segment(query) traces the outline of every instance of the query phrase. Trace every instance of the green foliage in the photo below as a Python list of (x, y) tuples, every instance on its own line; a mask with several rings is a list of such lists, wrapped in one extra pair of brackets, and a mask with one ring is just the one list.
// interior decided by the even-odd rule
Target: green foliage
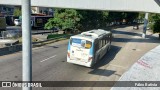
[(47, 36), (47, 39), (56, 38), (66, 35), (64, 34), (51, 34)]
[(59, 28), (63, 30), (73, 30), (77, 29), (83, 31), (81, 30), (86, 30), (98, 28), (105, 28), (107, 23), (110, 23), (115, 21), (122, 22), (123, 19), (126, 19), (126, 21), (131, 22), (135, 19), (137, 19), (139, 15), (139, 13), (131, 12), (116, 12), (100, 11), (84, 10), (65, 9), (55, 9), (54, 14), (54, 18), (49, 19), (48, 23), (45, 24), (45, 27), (46, 29)]
[(118, 22), (122, 22), (123, 18), (124, 19), (128, 22), (132, 22), (133, 20), (138, 18), (138, 14), (140, 13), (130, 12), (109, 12), (108, 21), (111, 22), (116, 22), (114, 21)]
[(56, 39), (63, 38), (67, 38), (71, 36), (70, 34), (49, 34), (47, 37), (47, 39)]
[(160, 19), (158, 20), (156, 20), (153, 26), (153, 32), (156, 33), (160, 33)]
[(125, 15), (126, 17), (125, 13), (119, 12), (109, 12), (108, 20), (109, 22), (120, 21), (123, 19), (124, 19)]
[(21, 16), (21, 10), (17, 8), (15, 9), (13, 14), (15, 15), (13, 16)]
[(139, 13), (138, 18), (139, 19), (144, 19), (145, 15), (145, 13)]
[(108, 12), (106, 11), (93, 11), (87, 10), (89, 11), (86, 10), (84, 11), (77, 11), (79, 12), (81, 16), (81, 20), (79, 24), (82, 30), (92, 29), (97, 28), (99, 28), (103, 26), (107, 26), (105, 25), (107, 22)]
[(128, 22), (132, 22), (133, 20), (138, 18), (139, 14), (140, 13), (133, 12), (129, 12), (127, 13), (126, 14), (126, 20), (127, 18)]
[(160, 20), (160, 14), (150, 14), (149, 17), (149, 21), (153, 22), (159, 20)]
[(75, 29), (79, 26), (77, 26), (79, 21), (80, 21), (80, 16), (77, 12), (76, 10), (72, 9), (56, 9), (55, 11), (54, 18), (50, 19), (49, 19), (48, 23), (45, 24), (45, 27), (46, 29), (59, 28), (63, 30), (68, 29)]
[(160, 14), (150, 14), (149, 19), (150, 23), (151, 22), (150, 26), (154, 33), (160, 33)]

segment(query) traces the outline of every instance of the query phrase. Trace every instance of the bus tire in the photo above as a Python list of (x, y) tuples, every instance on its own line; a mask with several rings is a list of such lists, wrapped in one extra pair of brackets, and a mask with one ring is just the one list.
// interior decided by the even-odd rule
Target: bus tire
[(100, 60), (100, 55), (99, 54), (95, 63), (98, 63), (96, 62)]
[(91, 67), (92, 69), (94, 66), (100, 58), (100, 55), (98, 55), (98, 57), (94, 60), (92, 60)]
[(91, 64), (91, 66), (89, 67), (93, 68), (93, 67), (95, 64), (96, 63), (92, 61)]

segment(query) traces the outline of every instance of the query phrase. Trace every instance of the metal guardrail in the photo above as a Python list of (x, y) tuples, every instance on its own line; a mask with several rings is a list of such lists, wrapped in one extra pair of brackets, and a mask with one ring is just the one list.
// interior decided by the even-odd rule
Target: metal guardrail
[(53, 38), (48, 39), (43, 41), (38, 42), (34, 42), (31, 44), (37, 44), (46, 42), (54, 40), (57, 40), (61, 38), (67, 38), (73, 35), (70, 35), (72, 34), (68, 35), (64, 35), (59, 37)]
[(22, 36), (22, 31), (18, 30), (9, 30), (7, 31), (1, 31), (1, 38), (3, 39), (14, 38), (18, 38)]

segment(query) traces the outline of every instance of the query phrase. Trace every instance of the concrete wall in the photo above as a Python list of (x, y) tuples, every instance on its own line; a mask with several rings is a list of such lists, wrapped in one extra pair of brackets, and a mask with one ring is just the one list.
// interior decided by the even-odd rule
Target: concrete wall
[(15, 46), (3, 47), (5, 48), (0, 48), (0, 56), (7, 55), (15, 52), (22, 51), (22, 45), (13, 45)]
[[(99, 10), (103, 10), (118, 11), (128, 11), (141, 12), (145, 12), (160, 13), (160, 8), (159, 4), (160, 6), (159, 0), (31, 0), (32, 7), (33, 6), (50, 7), (68, 8), (83, 9)], [(17, 5), (21, 5), (21, 0), (1, 0), (0, 3), (0, 4)]]

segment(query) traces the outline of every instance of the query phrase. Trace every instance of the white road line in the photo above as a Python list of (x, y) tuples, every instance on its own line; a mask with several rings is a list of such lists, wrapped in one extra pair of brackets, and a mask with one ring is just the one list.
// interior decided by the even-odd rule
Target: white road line
[(39, 62), (43, 62), (55, 57), (57, 56), (55, 55), (53, 56), (52, 56), (41, 61)]

